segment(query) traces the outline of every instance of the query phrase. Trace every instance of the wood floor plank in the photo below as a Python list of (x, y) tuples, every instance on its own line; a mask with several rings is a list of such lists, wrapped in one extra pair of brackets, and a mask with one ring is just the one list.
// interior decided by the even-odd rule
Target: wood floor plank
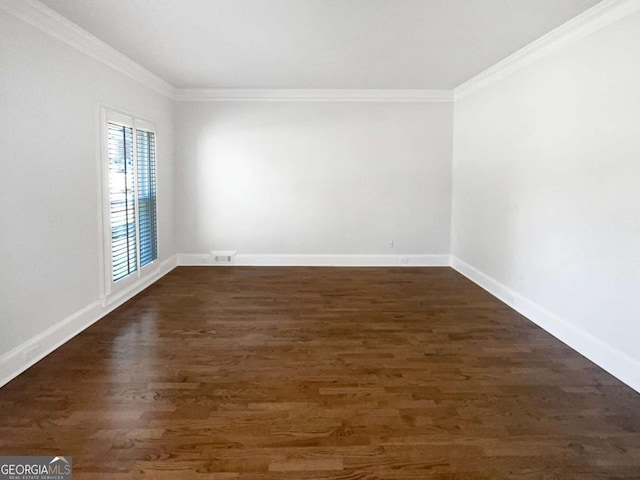
[(0, 455), (72, 454), (75, 479), (229, 479), (252, 480), (281, 479), (369, 480), (394, 479), (481, 480), (492, 479), (640, 479), (640, 395), (629, 388), (449, 268), (326, 268), (180, 267), (0, 389)]

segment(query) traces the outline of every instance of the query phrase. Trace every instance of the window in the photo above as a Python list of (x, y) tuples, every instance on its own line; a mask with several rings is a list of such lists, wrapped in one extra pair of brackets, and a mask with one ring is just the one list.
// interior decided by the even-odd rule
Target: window
[(107, 294), (116, 288), (140, 278), (142, 271), (158, 258), (156, 198), (156, 136), (151, 124), (140, 120), (113, 112), (105, 112), (106, 145), (103, 168), (103, 189), (105, 201), (105, 243)]

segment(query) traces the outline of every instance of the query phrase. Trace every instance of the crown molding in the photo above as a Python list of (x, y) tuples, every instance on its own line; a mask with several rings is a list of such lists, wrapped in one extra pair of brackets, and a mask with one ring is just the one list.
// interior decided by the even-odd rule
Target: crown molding
[(35, 0), (0, 0), (0, 8), (31, 25), (59, 40), (155, 91), (167, 97), (172, 98), (175, 90), (173, 86), (104, 42), (86, 31), (45, 5)]
[(453, 92), (449, 90), (397, 89), (220, 89), (215, 88), (211, 89), (176, 89), (173, 99), (180, 101), (314, 101), (337, 102), (453, 102)]
[(0, 0), (0, 8), (70, 46), (84, 53), (130, 78), (171, 99), (179, 101), (314, 101), (339, 102), (453, 102), (500, 80), (536, 61), (627, 16), (640, 10), (640, 0), (605, 0), (533, 42), (452, 90), (408, 89), (270, 89), (176, 88), (115, 49), (48, 7), (36, 0)]
[(458, 86), (454, 91), (455, 101), (497, 82), (534, 62), (579, 40), (631, 14), (640, 10), (640, 0), (603, 0), (603, 1), (536, 40), (484, 71)]

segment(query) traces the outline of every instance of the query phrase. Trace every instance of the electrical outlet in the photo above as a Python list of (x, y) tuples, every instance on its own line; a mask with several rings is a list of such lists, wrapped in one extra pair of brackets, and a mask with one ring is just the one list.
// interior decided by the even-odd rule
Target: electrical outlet
[(388, 248), (392, 249), (393, 247), (394, 249), (394, 241), (392, 240), (391, 239), (388, 243)]

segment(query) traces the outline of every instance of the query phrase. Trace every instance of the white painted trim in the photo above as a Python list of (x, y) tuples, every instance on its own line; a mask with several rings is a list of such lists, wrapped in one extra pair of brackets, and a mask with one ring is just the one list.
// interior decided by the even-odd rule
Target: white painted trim
[(640, 0), (604, 0), (594, 6), (514, 53), (486, 70), (458, 86), (454, 91), (457, 100), (497, 82), (532, 63), (581, 39), (627, 16), (640, 10)]
[[(134, 283), (123, 289), (113, 292), (108, 296), (104, 298), (102, 304), (106, 307), (110, 307), (113, 305), (120, 305), (140, 292), (168, 273), (176, 267), (177, 267), (177, 258), (174, 256), (169, 259), (159, 263), (158, 266), (147, 271)], [(157, 260), (153, 262), (154, 264)]]
[(173, 98), (175, 89), (170, 84), (104, 42), (45, 5), (35, 0), (0, 0), (0, 8), (57, 39), (153, 90), (169, 98)]
[(383, 102), (451, 102), (494, 83), (537, 60), (611, 24), (640, 9), (640, 0), (605, 0), (538, 39), (452, 90), (414, 89), (238, 89), (204, 88), (199, 89), (177, 88), (50, 8), (36, 0), (0, 0), (0, 8), (44, 32), (168, 98), (179, 101), (286, 101)]
[(238, 254), (234, 256), (232, 262), (215, 264), (211, 254), (177, 254), (177, 262), (179, 266), (369, 266), (373, 267), (380, 266), (421, 267), (450, 266), (450, 256), (446, 254), (426, 255), (342, 255), (308, 254)]
[(460, 259), (452, 255), (451, 266), (457, 271), (558, 339), (640, 393), (640, 362), (619, 351), (567, 320), (546, 309)]
[(227, 256), (232, 257), (236, 255), (238, 253), (234, 250), (213, 250), (210, 252), (212, 256)]
[(212, 88), (210, 89), (176, 89), (174, 99), (178, 101), (314, 101), (337, 102), (453, 102), (453, 92), (449, 90), (390, 89), (220, 89)]
[[(157, 154), (157, 134), (155, 126), (155, 122), (139, 118), (136, 116), (100, 105), (100, 145), (101, 155), (99, 159), (101, 176), (99, 201), (102, 205), (101, 217), (102, 221), (101, 230), (104, 234), (101, 240), (103, 247), (100, 257), (103, 263), (99, 268), (102, 275), (102, 292), (103, 306), (109, 305), (118, 299), (122, 293), (131, 290), (140, 280), (146, 276), (155, 274), (159, 267), (157, 258), (145, 266), (141, 266), (140, 255), (139, 219), (138, 178), (138, 131), (141, 130), (154, 133), (156, 137), (156, 163), (155, 170), (156, 180), (158, 175)], [(113, 280), (111, 224), (110, 211), (110, 184), (108, 149), (108, 135), (109, 123), (115, 123), (132, 129), (133, 148), (135, 221), (136, 227), (135, 235), (137, 267), (135, 271), (115, 282)], [(156, 238), (158, 252), (162, 249), (158, 238)]]
[[(4, 385), (68, 341), (162, 277), (174, 269), (177, 265), (175, 256), (162, 262), (154, 273), (141, 279), (128, 290), (119, 294), (117, 298), (113, 298), (108, 305), (104, 306), (102, 300), (96, 300), (88, 305), (56, 323), (41, 333), (17, 346), (0, 357), (0, 387)], [(33, 358), (25, 359), (25, 352), (33, 351), (37, 347), (37, 353)]]

